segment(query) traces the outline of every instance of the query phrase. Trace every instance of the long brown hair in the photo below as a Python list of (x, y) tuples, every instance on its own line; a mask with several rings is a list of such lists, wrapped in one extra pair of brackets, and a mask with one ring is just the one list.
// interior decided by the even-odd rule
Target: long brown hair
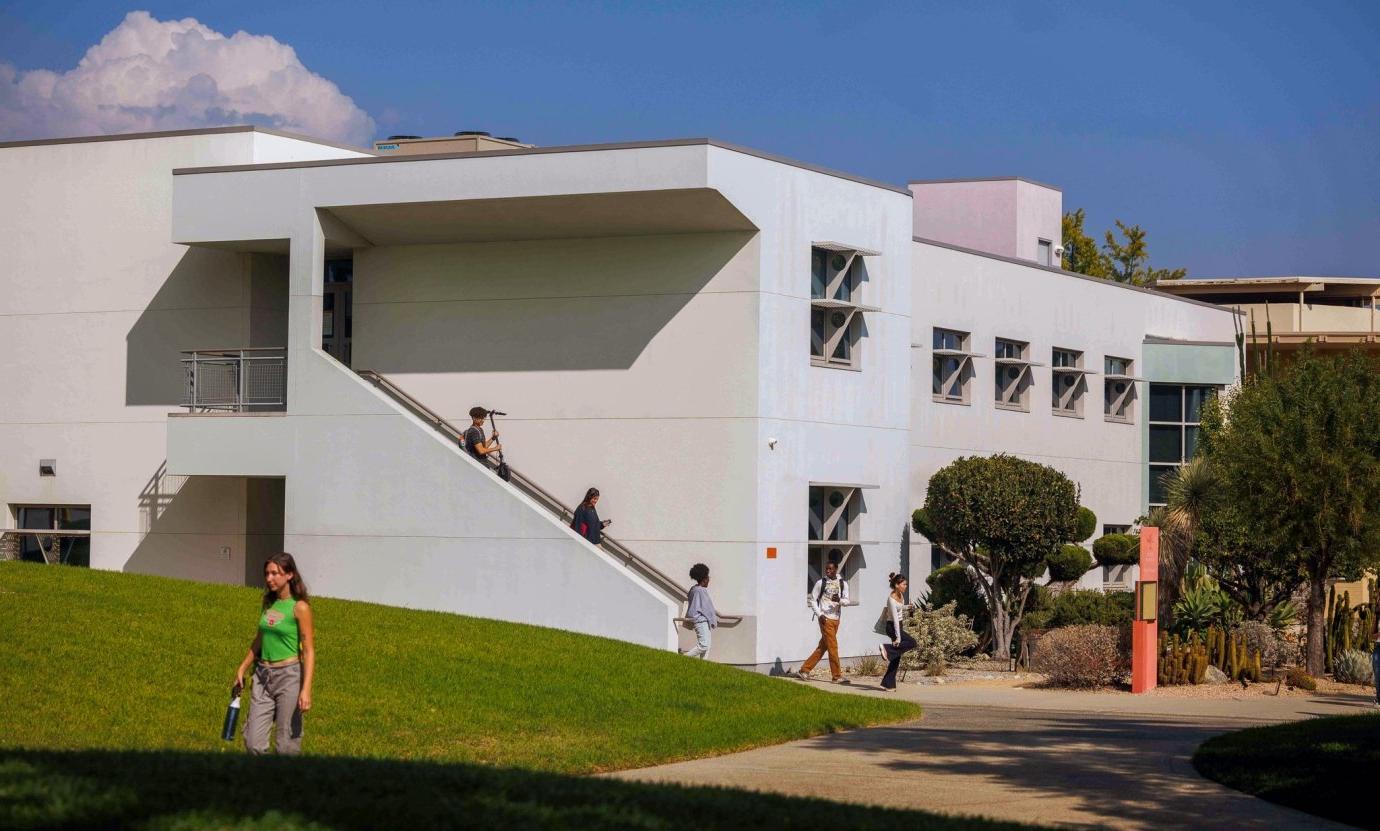
[(580, 507), (588, 507), (593, 498), (600, 496), (600, 493), (598, 489), (594, 487), (590, 487), (587, 491), (584, 498), (580, 504)]
[[(292, 598), (298, 601), (309, 601), (308, 589), (300, 573), (292, 555), (286, 552), (280, 552), (269, 557), (265, 563), (265, 571), (269, 563), (274, 563), (284, 572), (291, 575), (289, 582), (289, 587)], [(263, 597), (263, 608), (266, 609), (279, 599), (276, 592), (266, 588)]]

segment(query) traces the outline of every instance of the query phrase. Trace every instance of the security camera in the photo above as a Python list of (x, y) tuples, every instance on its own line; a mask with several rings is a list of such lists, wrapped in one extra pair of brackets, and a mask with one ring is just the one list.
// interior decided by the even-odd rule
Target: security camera
[(1062, 258), (1065, 251), (1065, 247), (1061, 245), (1054, 248), (1054, 254), (1055, 258)]
[(767, 442), (769, 449), (774, 449), (778, 442), (777, 438), (771, 437), (773, 438), (768, 438)]

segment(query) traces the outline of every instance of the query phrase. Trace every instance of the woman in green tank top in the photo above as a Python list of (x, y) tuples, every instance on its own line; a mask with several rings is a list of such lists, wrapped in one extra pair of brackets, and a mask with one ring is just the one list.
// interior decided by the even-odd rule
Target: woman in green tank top
[(249, 753), (257, 755), (269, 752), (269, 732), (276, 724), (276, 749), (279, 754), (294, 755), (300, 753), (302, 733), (302, 714), (310, 710), (315, 658), (313, 619), (306, 586), (291, 554), (279, 553), (269, 558), (264, 569), (266, 586), (257, 634), (236, 674), (236, 686), (243, 687), (245, 671), (254, 666), (249, 712), (244, 729), (244, 740)]

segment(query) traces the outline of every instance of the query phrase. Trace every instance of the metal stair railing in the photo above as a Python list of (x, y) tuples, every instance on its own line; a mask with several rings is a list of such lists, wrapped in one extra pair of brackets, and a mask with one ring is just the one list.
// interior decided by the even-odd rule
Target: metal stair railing
[[(438, 414), (407, 393), (385, 376), (372, 370), (355, 370), (359, 375), (434, 429), (463, 447), (463, 432)], [(611, 536), (605, 534), (599, 547), (619, 559), (624, 565), (682, 604), (688, 601), (688, 592), (680, 583), (657, 568)], [(566, 524), (573, 520), (574, 510), (535, 482), (510, 465), (510, 483)], [(720, 621), (735, 624), (741, 621), (742, 615), (720, 615)], [(485, 458), (484, 463), (491, 467), (495, 466)], [(677, 622), (685, 622), (684, 618), (677, 617)]]

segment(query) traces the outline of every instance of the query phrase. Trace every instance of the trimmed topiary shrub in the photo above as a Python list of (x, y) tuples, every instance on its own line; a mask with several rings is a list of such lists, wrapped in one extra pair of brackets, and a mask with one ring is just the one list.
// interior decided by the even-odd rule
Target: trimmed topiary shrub
[(1052, 582), (1070, 582), (1078, 580), (1092, 568), (1093, 562), (1091, 554), (1085, 549), (1078, 545), (1066, 544), (1046, 558), (1046, 564)]
[(1093, 688), (1112, 684), (1123, 675), (1127, 663), (1119, 647), (1120, 636), (1117, 627), (1097, 625), (1080, 625), (1050, 631), (1041, 638), (1033, 662), (1034, 669), (1045, 674), (1050, 683), (1057, 686), (1076, 688)]
[(956, 615), (966, 617), (977, 632), (986, 632), (990, 620), (987, 604), (980, 590), (974, 582), (971, 575), (963, 564), (954, 562), (934, 571), (925, 579), (930, 591), (926, 600), (931, 609), (954, 603)]
[(1315, 679), (1302, 668), (1291, 668), (1286, 677), (1286, 684), (1291, 687), (1311, 691), (1315, 691), (1317, 687)]
[(919, 533), (931, 542), (935, 542), (935, 532), (927, 511), (923, 508), (918, 508), (913, 512), (912, 519), (912, 527), (915, 532)]
[(1039, 619), (1044, 628), (1056, 628), (1092, 624), (1112, 626), (1123, 626), (1131, 621), (1134, 597), (1132, 592), (1118, 592), (1106, 593), (1095, 590), (1070, 590), (1053, 597)]
[(1353, 649), (1343, 652), (1334, 659), (1333, 675), (1337, 682), (1344, 683), (1370, 685), (1374, 683), (1373, 668), (1370, 655), (1362, 651)]
[(1098, 563), (1102, 565), (1135, 565), (1139, 563), (1139, 537), (1127, 534), (1106, 534), (1093, 542), (1093, 553)]
[(1077, 541), (1081, 542), (1091, 538), (1096, 531), (1098, 523), (1096, 515), (1092, 510), (1084, 506), (1080, 506), (1077, 513)]

